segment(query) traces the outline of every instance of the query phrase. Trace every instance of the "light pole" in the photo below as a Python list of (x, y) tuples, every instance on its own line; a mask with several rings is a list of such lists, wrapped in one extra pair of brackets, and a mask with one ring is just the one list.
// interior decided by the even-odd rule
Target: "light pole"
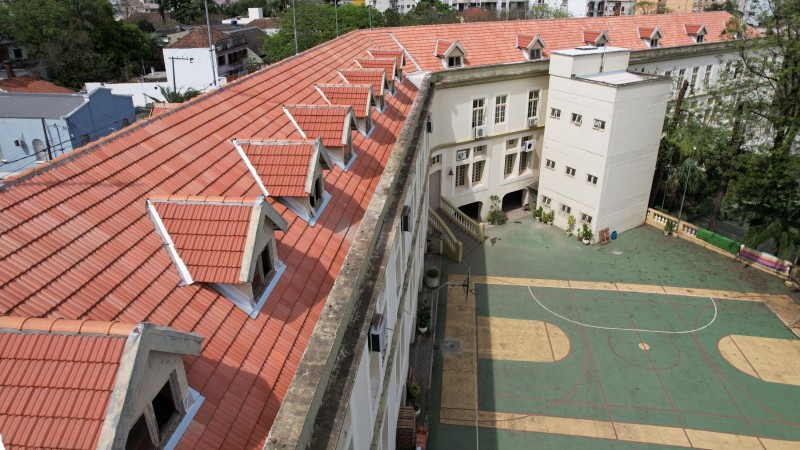
[(193, 63), (193, 58), (189, 57), (176, 57), (172, 56), (167, 58), (171, 60), (172, 67), (173, 83), (173, 92), (177, 92), (176, 82), (175, 69), (175, 60), (187, 60), (191, 63)]
[(678, 228), (677, 234), (680, 234), (680, 226), (682, 219), (682, 212), (684, 204), (686, 194), (689, 182), (689, 178), (690, 172), (694, 163), (693, 156), (696, 150), (696, 146), (693, 146), (690, 158), (691, 165), (687, 169), (685, 184), (678, 216)]
[(207, 26), (207, 32), (209, 47), (209, 53), (211, 62), (212, 76), (212, 83), (215, 88), (217, 85), (217, 71), (215, 53), (214, 51), (215, 47), (212, 41), (212, 37), (210, 19), (208, 9), (208, 0), (204, 0), (205, 13)]

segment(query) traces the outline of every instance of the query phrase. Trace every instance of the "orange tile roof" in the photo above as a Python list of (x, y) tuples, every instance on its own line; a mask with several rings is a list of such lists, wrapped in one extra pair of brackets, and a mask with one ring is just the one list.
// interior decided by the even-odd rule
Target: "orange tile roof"
[(76, 449), (96, 449), (128, 335), (135, 325), (104, 322), (80, 321), (1, 316), (0, 321), (0, 431), (3, 443), (9, 449), (69, 448)]
[(592, 43), (597, 42), (601, 35), (605, 34), (610, 42), (610, 37), (606, 31), (602, 30), (598, 31), (599, 30), (583, 30), (584, 42), (587, 43)]
[(62, 93), (75, 94), (76, 92), (68, 88), (60, 86), (45, 80), (31, 76), (20, 76), (1, 80), (0, 81), (0, 91), (23, 93)]
[(365, 58), (359, 58), (354, 60), (362, 69), (384, 69), (387, 75), (387, 80), (392, 80), (395, 76), (397, 70), (396, 61), (394, 58), (373, 58), (369, 59)]
[(386, 74), (385, 70), (377, 69), (357, 69), (355, 70), (340, 70), (339, 73), (342, 79), (350, 84), (360, 85), (367, 84), (372, 85), (373, 89), (373, 95), (378, 96), (383, 96), (384, 91), (386, 88)]
[(313, 163), (312, 159), (316, 145), (314, 139), (305, 141), (274, 141), (270, 142), (244, 141), (238, 141), (238, 143), (255, 169), (269, 193), (273, 197), (289, 196), (294, 197), (304, 197), (310, 193), (306, 188), (309, 176), (309, 168)]
[(653, 34), (657, 28), (655, 27), (638, 27), (639, 32), (639, 36), (644, 39), (646, 38), (650, 38)]
[(168, 112), (177, 107), (181, 105), (178, 103), (153, 103), (151, 112), (149, 116), (151, 118), (157, 117)]
[(516, 39), (518, 48), (522, 48), (527, 49), (536, 37), (535, 35), (527, 34), (517, 34)]
[(381, 48), (396, 48), (399, 43), (423, 70), (442, 71), (440, 58), (434, 55), (437, 40), (452, 42), (457, 39), (469, 53), (469, 67), (526, 61), (524, 55), (512, 45), (516, 34), (539, 34), (550, 51), (573, 48), (584, 45), (583, 30), (607, 30), (613, 46), (637, 50), (644, 50), (650, 48), (639, 36), (638, 27), (658, 27), (663, 36), (659, 42), (659, 48), (696, 45), (684, 28), (684, 23), (704, 23), (708, 32), (704, 40), (707, 44), (729, 39), (721, 35), (732, 16), (726, 12), (706, 12), (678, 14), (559, 19), (520, 21), (504, 21), (391, 28), (391, 36), (384, 30), (367, 30), (363, 31)]
[(396, 63), (398, 67), (402, 68), (405, 64), (405, 53), (401, 50), (384, 49), (380, 48), (368, 49), (368, 53), (374, 58), (395, 58)]
[(262, 202), (256, 197), (202, 197), (180, 196), (151, 196), (149, 199), (163, 224), (179, 256), (195, 282), (238, 284), (242, 283), (241, 274), (253, 209)]
[[(432, 55), (435, 39), (460, 39), (469, 50), (473, 65), (524, 62), (521, 52), (509, 44), (517, 33), (539, 33), (551, 50), (581, 46), (582, 28), (609, 29), (616, 46), (646, 49), (636, 30), (638, 26), (658, 26), (664, 35), (662, 47), (695, 45), (682, 27), (684, 21), (703, 21), (709, 32), (706, 42), (720, 41), (719, 34), (731, 16), (722, 12), (689, 14), (442, 25), (355, 31), (278, 63), (179, 106), (169, 114), (135, 124), (76, 151), (7, 180), (0, 193), (0, 313), (41, 317), (84, 318), (138, 323), (147, 321), (204, 336), (200, 357), (184, 357), (188, 383), (206, 399), (180, 441), (178, 448), (261, 448), (278, 411), (370, 200), (418, 90), (408, 81), (399, 84), (397, 95), (388, 98), (385, 114), (373, 113), (374, 131), (368, 138), (356, 132), (351, 133), (355, 152), (369, 156), (356, 158), (349, 171), (325, 171), (325, 182), (333, 196), (317, 227), (312, 227), (294, 214), (283, 214), (290, 223), (285, 233), (276, 233), (278, 255), (287, 267), (259, 314), (254, 319), (204, 283), (183, 286), (144, 208), (147, 197), (160, 193), (242, 196), (261, 195), (254, 179), (231, 146), (230, 139), (239, 136), (259, 136), (272, 139), (301, 139), (301, 135), (280, 106), (298, 102), (324, 104), (313, 85), (339, 82), (338, 68), (347, 68), (370, 48), (397, 48), (396, 38), (423, 69), (443, 71), (440, 60)], [(27, 428), (22, 431), (30, 440), (47, 438)], [(286, 206), (268, 200), (280, 214), (287, 212)], [(374, 84), (352, 78), (351, 84)]]
[(336, 85), (317, 85), (317, 88), (330, 105), (344, 105), (353, 107), (355, 117), (360, 118), (365, 118), (370, 112), (370, 107), (372, 92), (372, 85), (352, 85), (338, 84)]
[(687, 34), (694, 35), (698, 34), (703, 27), (703, 25), (701, 24), (685, 24), (684, 26)]
[(449, 40), (444, 40), (440, 39), (436, 41), (434, 55), (438, 57), (443, 57), (447, 51), (457, 41)]
[[(293, 119), (296, 124), (298, 129), (303, 133), (305, 138), (322, 138), (322, 143), (327, 147), (342, 147), (345, 143), (345, 122), (352, 108), (343, 106), (325, 106), (297, 105), (295, 106), (286, 106), (285, 110)], [(351, 127), (348, 124), (347, 129)]]
[[(172, 44), (168, 46), (168, 48), (181, 49), (204, 48), (209, 48), (208, 32), (208, 28), (204, 26), (195, 28)], [(230, 39), (230, 36), (223, 32), (212, 28), (211, 33), (211, 41), (215, 44), (221, 41), (226, 41)]]

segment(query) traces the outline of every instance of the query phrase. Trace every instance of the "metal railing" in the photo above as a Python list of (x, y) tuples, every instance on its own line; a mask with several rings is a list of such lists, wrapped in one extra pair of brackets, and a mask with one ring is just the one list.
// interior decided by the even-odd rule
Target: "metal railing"
[(484, 233), (485, 227), (483, 223), (479, 223), (475, 221), (462, 212), (447, 199), (445, 197), (441, 197), (441, 209), (447, 216), (451, 220), (465, 232), (481, 243), (484, 241)]
[(429, 208), (428, 224), (430, 228), (437, 230), (441, 234), (442, 240), (444, 244), (443, 253), (457, 263), (461, 262), (463, 254), (463, 245), (455, 236), (441, 217), (433, 210)]

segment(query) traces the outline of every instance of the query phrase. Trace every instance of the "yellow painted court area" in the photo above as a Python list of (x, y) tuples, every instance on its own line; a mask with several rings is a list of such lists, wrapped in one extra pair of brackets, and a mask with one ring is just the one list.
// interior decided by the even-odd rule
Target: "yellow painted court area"
[[(481, 411), (477, 414), (480, 427), (519, 431), (555, 434), (571, 436), (693, 448), (728, 449), (756, 448), (775, 449), (800, 449), (800, 442), (783, 440), (760, 438), (749, 436), (692, 429), (631, 423), (557, 417), (531, 414), (520, 414), (486, 411)], [(473, 426), (476, 419), (473, 411), (454, 410), (442, 408), (440, 418), (441, 423), (456, 425)]]
[(512, 319), (480, 316), (477, 321), (478, 325), (478, 356), (483, 359), (510, 360), (532, 362), (556, 362), (566, 357), (570, 349), (569, 339), (561, 329), (553, 324), (541, 321)]
[(800, 386), (800, 341), (736, 335), (731, 335), (721, 339), (718, 344), (720, 353), (728, 362), (739, 370), (763, 381)]
[[(477, 358), (534, 362), (558, 362), (570, 353), (569, 337), (558, 326), (542, 321), (476, 316), (474, 295), (467, 298), (463, 286), (450, 286), (447, 291), (447, 308), (443, 346), (443, 376), (439, 422), (446, 424), (500, 429), (693, 448), (737, 448), (800, 449), (800, 442), (765, 438), (695, 429), (633, 423), (477, 410)], [(469, 289), (476, 284), (486, 284), (628, 292), (700, 297), (712, 297), (716, 299), (764, 302), (786, 325), (800, 315), (800, 309), (788, 296), (650, 285), (486, 276), (471, 276)], [(800, 386), (800, 341), (773, 339), (733, 335), (719, 340), (719, 351), (734, 367), (761, 380)], [(455, 283), (464, 282), (467, 277), (450, 275), (449, 281)]]

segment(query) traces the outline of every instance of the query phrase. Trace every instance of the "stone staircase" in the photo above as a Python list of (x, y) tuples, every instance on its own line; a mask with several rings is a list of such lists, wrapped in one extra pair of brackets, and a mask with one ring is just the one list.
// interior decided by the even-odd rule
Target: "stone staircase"
[(462, 258), (468, 255), (482, 243), (470, 234), (464, 231), (447, 213), (444, 209), (440, 208), (435, 211), (444, 221), (457, 240), (459, 240), (462, 244)]

